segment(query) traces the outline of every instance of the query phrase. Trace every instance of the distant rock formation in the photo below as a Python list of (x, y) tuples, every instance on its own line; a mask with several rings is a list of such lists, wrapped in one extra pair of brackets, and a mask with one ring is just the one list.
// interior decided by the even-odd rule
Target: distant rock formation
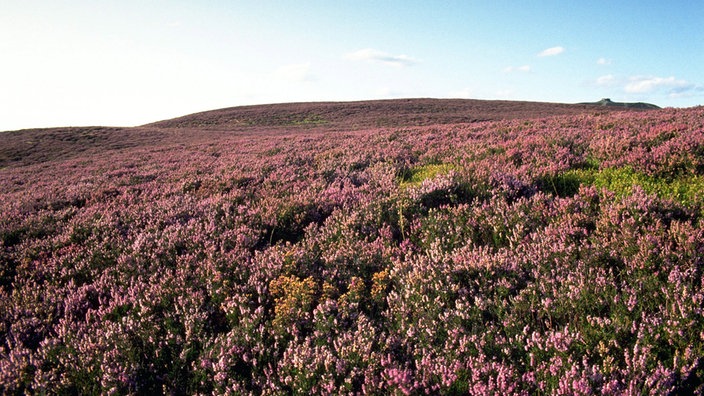
[(618, 102), (614, 102), (609, 98), (604, 98), (596, 102), (583, 102), (578, 104), (588, 105), (592, 105), (606, 107), (621, 107), (633, 109), (660, 109), (660, 107), (656, 105), (648, 103), (638, 102), (632, 103)]

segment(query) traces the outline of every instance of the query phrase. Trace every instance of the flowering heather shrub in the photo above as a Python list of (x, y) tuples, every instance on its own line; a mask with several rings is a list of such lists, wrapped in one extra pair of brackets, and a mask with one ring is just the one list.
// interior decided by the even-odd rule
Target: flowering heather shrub
[(234, 133), (190, 141), (121, 148), (95, 156), (2, 168), (0, 176), (0, 393), (214, 394), (683, 394), (704, 392), (704, 108), (656, 111), (344, 132), (307, 131), (279, 135)]

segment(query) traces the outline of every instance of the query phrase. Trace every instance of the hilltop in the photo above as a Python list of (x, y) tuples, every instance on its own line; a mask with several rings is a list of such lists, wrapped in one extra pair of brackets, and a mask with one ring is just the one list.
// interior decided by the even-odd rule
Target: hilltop
[[(592, 105), (517, 101), (459, 99), (435, 99), (421, 98), (343, 102), (286, 103), (232, 107), (196, 113), (135, 127), (74, 127), (31, 129), (3, 133), (3, 142), (0, 146), (0, 168), (11, 165), (23, 165), (96, 154), (103, 151), (217, 139), (235, 133), (276, 134), (299, 131), (347, 131), (378, 128), (456, 124), (519, 119), (530, 119), (564, 115), (573, 115), (585, 113), (594, 114), (596, 109)], [(623, 111), (623, 108), (610, 106), (597, 108), (598, 112)]]
[(254, 127), (320, 127), (337, 130), (365, 129), (379, 127), (419, 126), (439, 124), (449, 124), (545, 117), (563, 115), (570, 115), (594, 111), (593, 107), (587, 104), (572, 104), (522, 101), (417, 98), (413, 99), (373, 100), (368, 101), (288, 103), (232, 107), (197, 113), (144, 125), (148, 127), (167, 128), (175, 128), (224, 129), (237, 130)]
[(608, 98), (604, 98), (597, 102), (584, 102), (579, 104), (584, 105), (591, 105), (605, 107), (614, 108), (619, 108), (636, 109), (645, 110), (660, 109), (660, 107), (656, 105), (648, 103), (640, 102), (614, 102)]

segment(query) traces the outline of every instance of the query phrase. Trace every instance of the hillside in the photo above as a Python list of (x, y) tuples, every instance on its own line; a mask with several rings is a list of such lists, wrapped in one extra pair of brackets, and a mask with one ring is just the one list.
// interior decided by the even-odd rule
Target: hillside
[[(541, 395), (704, 394), (704, 108), (635, 111), (584, 106), (482, 102), (470, 119), (508, 105), (490, 121), (408, 126), (408, 122), (468, 120), (461, 110), (444, 112), (439, 102), (427, 102), (415, 112), (399, 101), (352, 105), (345, 117), (343, 105), (293, 105), (221, 110), (136, 128), (91, 128), (12, 132), (5, 135), (18, 151), (0, 172), (0, 394), (200, 394)], [(298, 118), (266, 119), (274, 108), (280, 114), (316, 114), (343, 129), (329, 128)], [(395, 126), (375, 126), (381, 114), (372, 108), (400, 105), (403, 110), (385, 115)], [(223, 129), (246, 111), (253, 113), (250, 127)], [(29, 152), (20, 150), (26, 139), (36, 143)], [(211, 127), (193, 126), (209, 118)]]
[(380, 127), (391, 128), (410, 126), (435, 125), (518, 119), (528, 119), (564, 115), (588, 114), (624, 110), (611, 107), (595, 109), (588, 105), (511, 101), (496, 101), (453, 99), (400, 99), (375, 101), (292, 103), (235, 107), (198, 113), (133, 128), (99, 127), (50, 128), (3, 132), (0, 147), (0, 168), (12, 165), (25, 165), (49, 161), (95, 155), (103, 151), (210, 140), (215, 141), (233, 133), (279, 134), (288, 131), (348, 131)]
[(149, 127), (170, 128), (233, 129), (239, 130), (250, 127), (320, 127), (330, 130), (347, 130), (380, 127), (419, 126), (425, 125), (467, 123), (473, 122), (536, 118), (563, 115), (571, 115), (595, 111), (589, 105), (514, 101), (457, 99), (395, 99), (371, 101), (292, 103), (234, 107), (193, 114), (147, 125)]

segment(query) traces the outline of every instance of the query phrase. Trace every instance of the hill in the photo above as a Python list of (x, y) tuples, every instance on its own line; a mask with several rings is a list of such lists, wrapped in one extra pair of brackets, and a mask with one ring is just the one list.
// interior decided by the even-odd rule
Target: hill
[(237, 130), (254, 127), (322, 127), (328, 130), (359, 129), (382, 127), (417, 126), (439, 124), (449, 124), (545, 117), (561, 115), (570, 115), (595, 111), (590, 105), (518, 101), (459, 99), (436, 99), (421, 98), (344, 102), (322, 102), (274, 104), (234, 107), (202, 112), (145, 125), (149, 127), (173, 128), (224, 129)]
[[(430, 394), (449, 395), (472, 394), (704, 394), (704, 108), (640, 111), (584, 106), (576, 113), (551, 117), (503, 119), (513, 112), (495, 113), (501, 120), (438, 125), (329, 129), (310, 121), (268, 126), (265, 118), (239, 130), (187, 126), (194, 121), (242, 109), (196, 115), (163, 127), (59, 129), (10, 133), (7, 140), (38, 142), (28, 156), (39, 163), (15, 161), (0, 171), (0, 394)], [(323, 114), (340, 125), (353, 120), (375, 123), (374, 118), (361, 109), (345, 117), (338, 108)], [(406, 105), (388, 115), (400, 125), (416, 119)], [(431, 113), (435, 120), (454, 119), (450, 111)], [(548, 111), (580, 109), (579, 105), (548, 107)], [(479, 107), (487, 111), (500, 105), (486, 101)], [(372, 103), (384, 107), (404, 102)], [(530, 105), (506, 103), (524, 110)]]
[(632, 109), (647, 110), (660, 109), (660, 107), (656, 105), (648, 103), (640, 102), (630, 102), (632, 103), (625, 102), (614, 102), (608, 98), (604, 98), (597, 102), (589, 102), (579, 103), (582, 105), (589, 105), (605, 107), (612, 108), (623, 108)]
[[(97, 154), (104, 151), (211, 140), (215, 141), (233, 133), (279, 134), (288, 131), (348, 131), (375, 128), (390, 128), (410, 126), (437, 125), (520, 119), (530, 119), (563, 115), (594, 114), (595, 108), (589, 105), (516, 101), (453, 99), (427, 99), (423, 98), (345, 102), (286, 103), (235, 107), (202, 112), (131, 128), (122, 127), (76, 127), (31, 129), (1, 133), (3, 140), (0, 146), (0, 167), (24, 165)], [(598, 112), (624, 110), (617, 107), (603, 107)]]

